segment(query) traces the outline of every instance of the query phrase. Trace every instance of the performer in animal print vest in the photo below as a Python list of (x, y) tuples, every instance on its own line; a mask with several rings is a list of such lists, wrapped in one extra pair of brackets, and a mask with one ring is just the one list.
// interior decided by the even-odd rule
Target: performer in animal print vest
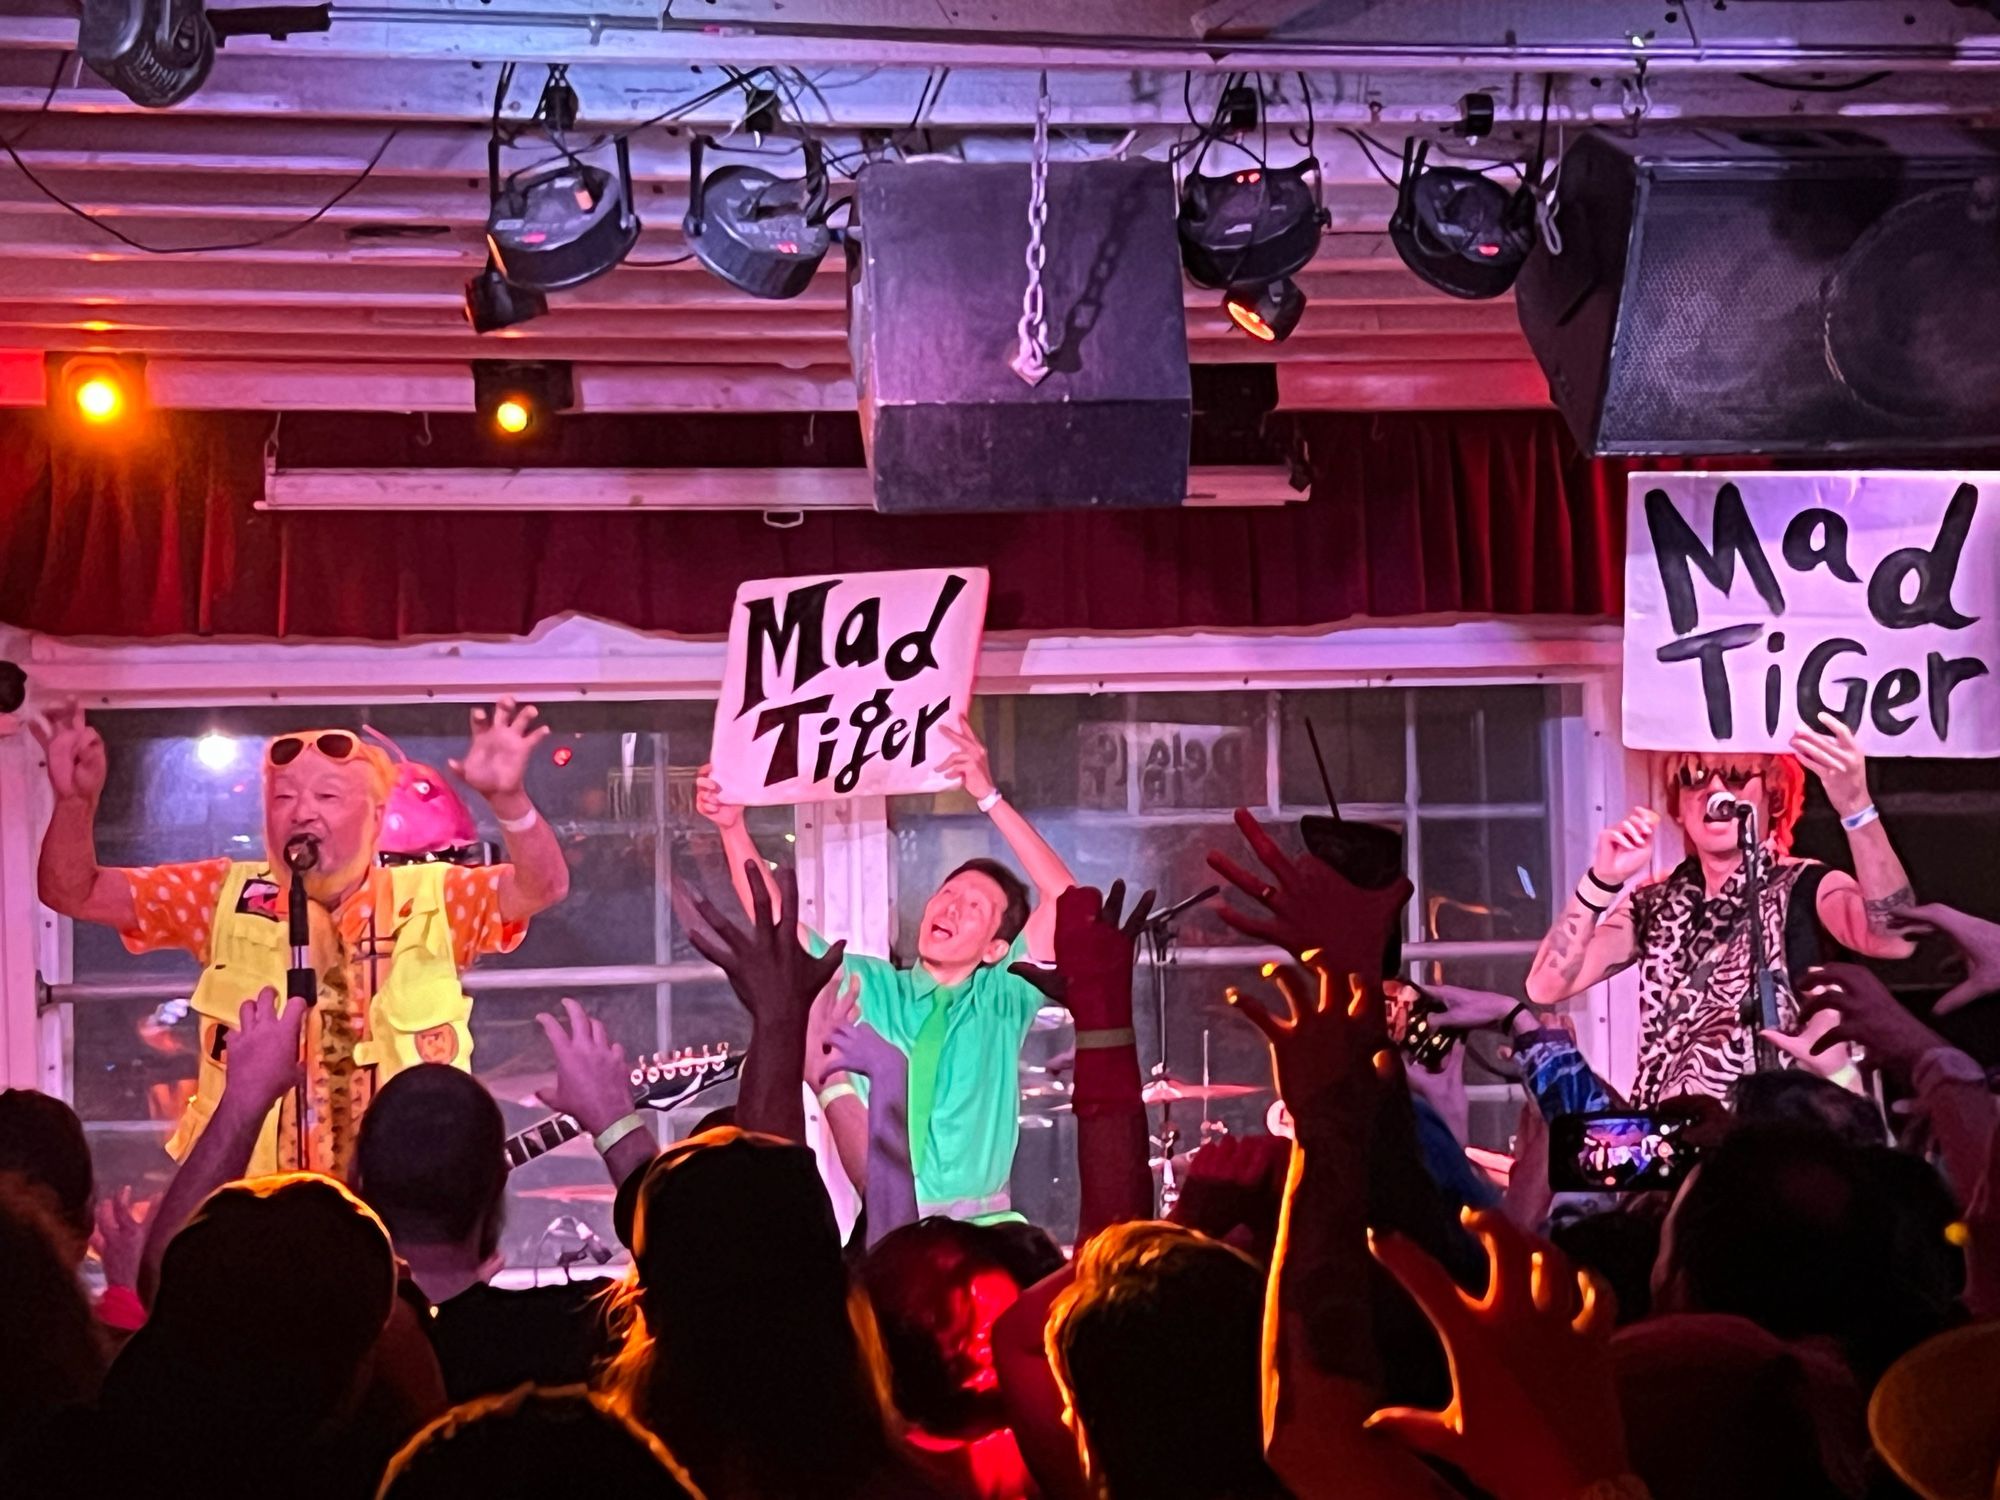
[[(1735, 1079), (1757, 1067), (1755, 1032), (1741, 1022), (1742, 1001), (1753, 983), (1745, 864), (1733, 815), (1709, 816), (1711, 800), (1719, 790), (1754, 807), (1765, 876), (1758, 917), (1775, 979), (1781, 1031), (1795, 1033), (1800, 1024), (1790, 976), (1819, 960), (1827, 938), (1860, 955), (1904, 957), (1912, 944), (1890, 928), (1890, 914), (1915, 900), (1908, 879), (1868, 792), (1865, 758), (1845, 724), (1828, 715), (1821, 717), (1826, 733), (1803, 730), (1791, 739), (1792, 755), (1688, 751), (1663, 757), (1663, 803), (1681, 830), (1689, 856), (1664, 877), (1626, 893), (1625, 886), (1648, 866), (1661, 816), (1642, 806), (1599, 835), (1593, 860), (1536, 954), (1525, 988), (1534, 1005), (1555, 1005), (1635, 963), (1640, 964), (1640, 1042), (1632, 1102), (1642, 1108), (1683, 1093), (1724, 1097)], [(1806, 768), (1819, 778), (1847, 833), (1855, 875), (1789, 855), (1791, 834), (1803, 804)]]

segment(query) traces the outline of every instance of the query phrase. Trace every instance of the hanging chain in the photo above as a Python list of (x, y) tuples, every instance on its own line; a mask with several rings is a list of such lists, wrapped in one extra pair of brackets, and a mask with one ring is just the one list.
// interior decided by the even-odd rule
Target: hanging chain
[(1027, 276), (1017, 333), (1018, 349), (1009, 367), (1029, 385), (1037, 385), (1048, 375), (1048, 331), (1042, 279), (1046, 258), (1044, 235), (1048, 212), (1047, 186), (1050, 104), (1047, 72), (1040, 73), (1032, 154), (1028, 219), (1028, 242), (1025, 257)]

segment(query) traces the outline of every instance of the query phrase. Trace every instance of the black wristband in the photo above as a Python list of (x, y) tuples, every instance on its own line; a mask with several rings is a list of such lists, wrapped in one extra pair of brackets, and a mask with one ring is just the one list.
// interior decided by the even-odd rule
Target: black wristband
[(1574, 899), (1597, 915), (1603, 915), (1608, 907), (1590, 901), (1579, 888), (1574, 894)]
[(1503, 1031), (1510, 1030), (1515, 1020), (1532, 1008), (1524, 1001), (1516, 1004), (1512, 1010), (1500, 1021), (1499, 1026)]
[(1616, 895), (1623, 889), (1623, 883), (1615, 884), (1607, 883), (1595, 874), (1594, 868), (1586, 867), (1586, 878), (1598, 889), (1609, 895)]

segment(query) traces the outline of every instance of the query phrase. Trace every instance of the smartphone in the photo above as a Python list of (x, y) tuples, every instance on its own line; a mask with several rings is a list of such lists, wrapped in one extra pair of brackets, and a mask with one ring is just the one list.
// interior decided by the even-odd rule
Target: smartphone
[(1550, 1122), (1550, 1185), (1556, 1191), (1644, 1191), (1676, 1188), (1694, 1167), (1698, 1153), (1681, 1136), (1689, 1120), (1655, 1111), (1605, 1111), (1559, 1117)]

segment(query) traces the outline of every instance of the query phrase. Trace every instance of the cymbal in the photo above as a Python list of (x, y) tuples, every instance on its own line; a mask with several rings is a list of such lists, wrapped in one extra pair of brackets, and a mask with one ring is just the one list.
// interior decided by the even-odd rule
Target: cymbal
[(1142, 1096), (1146, 1104), (1163, 1104), (1187, 1101), (1208, 1101), (1252, 1096), (1268, 1092), (1264, 1086), (1232, 1084), (1201, 1084), (1180, 1080), (1169, 1075), (1151, 1080), (1144, 1088)]

